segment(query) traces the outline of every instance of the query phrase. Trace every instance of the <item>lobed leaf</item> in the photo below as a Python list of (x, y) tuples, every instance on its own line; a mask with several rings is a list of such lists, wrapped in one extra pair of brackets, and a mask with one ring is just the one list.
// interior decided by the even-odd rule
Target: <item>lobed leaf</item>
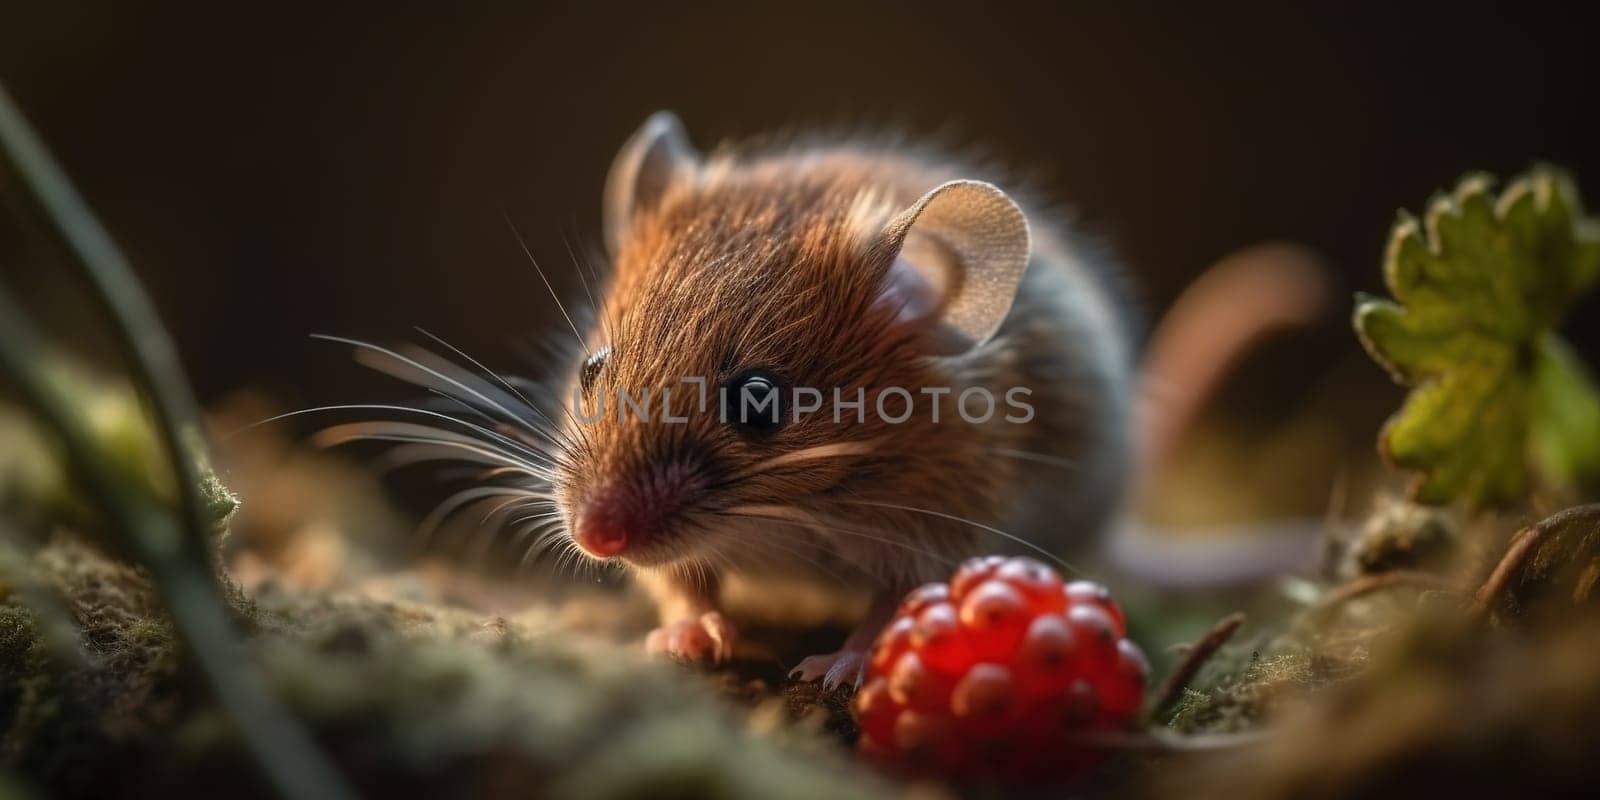
[(1380, 435), (1379, 450), (1394, 466), (1421, 473), (1413, 488), (1416, 500), (1434, 505), (1460, 501), (1473, 508), (1514, 503), (1536, 488), (1570, 488), (1600, 476), (1600, 395), (1590, 374), (1555, 332), (1574, 301), (1600, 277), (1600, 224), (1584, 215), (1576, 187), (1564, 173), (1542, 166), (1515, 180), (1496, 197), (1488, 176), (1468, 175), (1451, 194), (1434, 197), (1423, 220), (1401, 211), (1391, 233), (1383, 269), (1392, 300), (1358, 295), (1353, 323), (1366, 349), (1399, 382), (1414, 388)]

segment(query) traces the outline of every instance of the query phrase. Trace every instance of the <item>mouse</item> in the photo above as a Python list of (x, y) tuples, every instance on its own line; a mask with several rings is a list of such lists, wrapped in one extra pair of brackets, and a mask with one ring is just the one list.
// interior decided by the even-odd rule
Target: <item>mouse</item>
[[(1128, 486), (1133, 454), (1134, 328), (1108, 255), (960, 159), (907, 145), (824, 137), (730, 143), (701, 155), (674, 114), (659, 111), (622, 146), (603, 185), (603, 231), (610, 269), (566, 389), (573, 412), (560, 422), (569, 445), (552, 471), (552, 496), (566, 533), (584, 557), (623, 564), (656, 600), (662, 624), (646, 638), (649, 650), (694, 662), (727, 660), (738, 636), (719, 604), (719, 589), (731, 573), (755, 577), (774, 572), (853, 581), (874, 596), (865, 618), (837, 651), (805, 658), (792, 675), (833, 685), (859, 683), (869, 646), (907, 590), (947, 575), (959, 560), (1011, 546), (1048, 554), (1082, 549), (1117, 509)], [(644, 397), (655, 418), (635, 413)]]
[(1218, 265), (1177, 325), (1159, 327), (1146, 362), (1165, 366), (1160, 381), (1139, 372), (1136, 321), (1123, 272), (1101, 243), (1074, 230), (1056, 209), (1010, 187), (996, 171), (949, 153), (892, 139), (796, 136), (728, 142), (702, 154), (671, 112), (657, 112), (622, 145), (601, 191), (605, 270), (582, 282), (593, 307), (588, 318), (561, 312), (574, 337), (555, 380), (539, 384), (500, 375), (436, 336), (454, 359), (417, 348), (403, 352), (339, 336), (365, 363), (441, 395), (432, 406), (362, 405), (330, 407), (403, 417), (333, 426), (317, 435), (323, 445), (374, 439), (392, 443), (391, 464), (454, 461), (474, 465), (473, 483), (438, 505), (421, 526), (425, 533), (470, 503), (493, 503), (481, 524), (512, 538), (529, 558), (559, 550), (562, 563), (621, 568), (648, 592), (660, 615), (645, 649), (683, 661), (716, 664), (732, 659), (739, 638), (721, 597), (730, 579), (778, 589), (799, 578), (871, 597), (866, 613), (837, 649), (800, 660), (790, 676), (831, 687), (860, 685), (871, 645), (908, 591), (948, 576), (966, 559), (1017, 552), (1068, 566), (1061, 556), (1107, 549), (1133, 574), (1171, 583), (1279, 573), (1308, 548), (1262, 558), (1257, 537), (1243, 536), (1197, 571), (1127, 517), (1126, 503), (1227, 364), (1267, 331), (1309, 320), (1323, 292), (1310, 256), (1287, 246), (1252, 248)]

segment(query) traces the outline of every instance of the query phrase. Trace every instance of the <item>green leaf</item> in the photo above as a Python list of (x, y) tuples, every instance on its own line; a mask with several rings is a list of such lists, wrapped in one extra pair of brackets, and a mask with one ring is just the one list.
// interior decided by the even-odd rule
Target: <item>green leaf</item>
[(1394, 466), (1422, 473), (1414, 487), (1416, 500), (1434, 505), (1460, 501), (1472, 508), (1516, 503), (1534, 488), (1571, 488), (1600, 476), (1600, 395), (1591, 376), (1555, 332), (1572, 303), (1600, 277), (1600, 222), (1584, 216), (1576, 187), (1564, 173), (1544, 166), (1518, 178), (1496, 197), (1489, 178), (1477, 174), (1463, 179), (1452, 194), (1434, 197), (1423, 221), (1401, 211), (1387, 246), (1384, 275), (1393, 300), (1358, 295), (1354, 325), (1367, 351), (1401, 383), (1415, 387), (1380, 435), (1379, 450)]
[(1556, 336), (1548, 336), (1545, 342), (1546, 357), (1541, 359), (1536, 381), (1534, 424), (1534, 444), (1541, 467), (1551, 478), (1566, 486), (1580, 484), (1600, 475), (1600, 394), (1596, 393), (1592, 376), (1567, 345)]

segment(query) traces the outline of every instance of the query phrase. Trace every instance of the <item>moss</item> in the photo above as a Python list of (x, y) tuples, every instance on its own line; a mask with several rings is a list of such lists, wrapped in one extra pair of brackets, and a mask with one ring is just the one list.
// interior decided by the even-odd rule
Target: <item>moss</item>
[(85, 546), (63, 543), (43, 548), (32, 560), (31, 578), (39, 588), (57, 599), (73, 630), (73, 641), (55, 646), (42, 629), (41, 611), (24, 604), (22, 593), (13, 594), (0, 607), (5, 642), (0, 651), (0, 691), (7, 692), (0, 765), (17, 769), (57, 795), (81, 795), (135, 763), (146, 747), (175, 717), (179, 698), (175, 644), (146, 578), (136, 569), (104, 559)]
[(1600, 727), (1600, 672), (1596, 671), (1593, 646), (1600, 633), (1600, 619), (1568, 619), (1565, 624), (1537, 631), (1487, 631), (1480, 626), (1419, 618), (1359, 676), (1326, 686), (1292, 710), (1276, 715), (1268, 734), (1253, 747), (1191, 759), (1161, 777), (1165, 795), (1186, 797), (1222, 795), (1239, 798), (1397, 796), (1589, 796), (1600, 782), (1600, 765), (1593, 760), (1592, 744)]
[[(178, 498), (169, 459), (138, 395), (125, 383), (108, 381), (63, 358), (50, 362), (50, 377), (72, 396), (83, 400), (83, 412), (99, 456), (126, 485), (169, 506), (175, 506)], [(97, 514), (74, 485), (51, 436), (39, 428), (31, 415), (0, 400), (0, 511), (40, 529), (62, 524), (88, 536), (104, 527)], [(240, 502), (212, 469), (197, 431), (186, 431), (187, 456), (197, 461), (201, 480), (200, 493), (218, 539), (226, 533), (228, 520)]]
[(553, 786), (552, 797), (624, 800), (635, 798), (796, 798), (862, 798), (876, 796), (882, 789), (855, 780), (846, 764), (834, 763), (832, 769), (818, 770), (826, 761), (810, 763), (783, 756), (782, 751), (770, 746), (750, 747), (750, 737), (703, 715), (657, 717), (594, 749)]
[(1184, 732), (1263, 731), (1255, 746), (1183, 761), (1171, 770), (1154, 773), (1157, 793), (1176, 796), (1321, 797), (1428, 794), (1452, 796), (1590, 795), (1600, 779), (1590, 746), (1600, 727), (1600, 671), (1592, 655), (1600, 624), (1591, 587), (1600, 511), (1583, 506), (1545, 520), (1546, 531), (1511, 575), (1489, 620), (1475, 614), (1473, 593), (1506, 549), (1505, 527), (1499, 520), (1477, 519), (1440, 547), (1455, 571), (1436, 578), (1468, 588), (1420, 591), (1414, 583), (1369, 584), (1370, 593), (1345, 593), (1304, 611), (1247, 665), (1227, 665), (1185, 694), (1171, 718), (1172, 727)]
[[(847, 694), (783, 681), (780, 652), (758, 668), (724, 672), (709, 680), (561, 622), (571, 608), (550, 600), (512, 618), (481, 614), (437, 603), (426, 590), (402, 600), (344, 586), (283, 589), (268, 567), (265, 584), (249, 596), (221, 574), (225, 600), (262, 674), (361, 794), (378, 796), (719, 797), (883, 796), (898, 788), (860, 766), (840, 745), (855, 736)], [(1225, 647), (1201, 672), (1169, 715), (1169, 726), (1184, 733), (1271, 731), (1271, 747), (1217, 757), (1192, 770), (1176, 763), (1174, 786), (1184, 793), (1274, 796), (1320, 791), (1372, 792), (1392, 773), (1450, 781), (1441, 764), (1472, 776), (1494, 757), (1559, 789), (1596, 777), (1577, 743), (1592, 741), (1600, 706), (1600, 679), (1592, 665), (1592, 638), (1519, 639), (1545, 617), (1564, 619), (1594, 603), (1600, 579), (1600, 526), (1567, 525), (1542, 545), (1508, 588), (1500, 618), (1518, 623), (1488, 637), (1418, 618), (1463, 619), (1461, 592), (1422, 594), (1403, 586), (1304, 611), (1255, 641)], [(68, 538), (27, 553), (7, 548), (0, 559), (0, 792), (7, 773), (44, 796), (97, 797), (175, 793), (253, 797), (266, 793), (232, 725), (184, 669), (179, 643), (147, 574)], [(1405, 568), (1464, 573), (1472, 586), (1504, 549), (1504, 532), (1494, 525), (1458, 524), (1438, 512), (1395, 504), (1383, 509), (1343, 557), (1348, 575)], [(0, 506), (32, 491), (25, 520), (41, 530), (80, 526), (93, 537), (93, 516), (39, 487), (62, 485), (10, 471), (0, 453)], [(125, 395), (101, 409), (99, 434), (126, 470), (160, 472)], [(1219, 616), (1186, 597), (1189, 620), (1169, 607), (1130, 611), (1144, 640)], [(219, 529), (237, 507), (237, 499), (207, 469), (203, 489)], [(1136, 781), (1149, 764), (1126, 757), (1092, 782), (1097, 789)]]
[(42, 673), (44, 643), (31, 612), (10, 602), (0, 606), (0, 729), (10, 731), (17, 725), (25, 706), (24, 698), (31, 688), (33, 679)]
[[(795, 796), (807, 786), (843, 797), (879, 795), (890, 789), (847, 758), (830, 735), (783, 726), (760, 733), (750, 730), (745, 713), (725, 702), (711, 683), (673, 666), (646, 660), (636, 649), (523, 622), (433, 605), (345, 594), (268, 589), (237, 610), (251, 630), (250, 647), (282, 699), (309, 725), (362, 793), (415, 795), (440, 793), (585, 795), (584, 786), (612, 798), (638, 795), (659, 786), (680, 788), (687, 796)], [(16, 769), (56, 796), (102, 796), (161, 790), (251, 795), (236, 779), (250, 767), (227, 720), (181, 678), (176, 643), (142, 571), (104, 559), (88, 547), (60, 542), (37, 553), (32, 564), (40, 582), (58, 593), (79, 629), (86, 665), (67, 670), (44, 644), (31, 612), (13, 600), (0, 605), (0, 671), (7, 702), (3, 767)]]
[(1241, 671), (1200, 684), (1201, 688), (1187, 688), (1169, 717), (1169, 726), (1185, 733), (1212, 732), (1236, 732), (1251, 729), (1280, 709), (1283, 704), (1293, 702), (1302, 688), (1316, 685), (1323, 680), (1308, 649), (1295, 642), (1278, 642), (1267, 656), (1253, 652)]
[(1355, 540), (1350, 543), (1348, 574), (1371, 574), (1397, 569), (1437, 568), (1445, 565), (1453, 553), (1460, 536), (1461, 522), (1451, 509), (1427, 506), (1403, 500), (1382, 500), (1364, 524)]

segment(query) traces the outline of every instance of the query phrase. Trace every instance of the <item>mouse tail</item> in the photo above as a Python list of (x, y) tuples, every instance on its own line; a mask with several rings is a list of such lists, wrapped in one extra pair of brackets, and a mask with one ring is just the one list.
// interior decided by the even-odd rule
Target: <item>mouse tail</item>
[[(1211, 267), (1183, 292), (1152, 333), (1141, 370), (1135, 420), (1137, 462), (1132, 496), (1136, 505), (1154, 489), (1179, 443), (1227, 377), (1254, 348), (1275, 335), (1317, 322), (1329, 305), (1330, 288), (1324, 263), (1313, 251), (1299, 245), (1275, 242), (1255, 245), (1233, 253)], [(1128, 519), (1107, 540), (1106, 558), (1117, 572), (1167, 588), (1222, 587), (1254, 582), (1294, 572), (1315, 564), (1326, 528), (1325, 520), (1308, 518), (1249, 523), (1214, 529), (1177, 532), (1159, 530)]]
[(1260, 343), (1281, 332), (1303, 327), (1320, 319), (1328, 304), (1329, 284), (1322, 260), (1306, 247), (1287, 243), (1264, 243), (1235, 252), (1213, 265), (1183, 292), (1152, 333), (1140, 373), (1138, 403), (1135, 411), (1138, 489), (1145, 490), (1161, 474), (1179, 441), (1232, 370)]

